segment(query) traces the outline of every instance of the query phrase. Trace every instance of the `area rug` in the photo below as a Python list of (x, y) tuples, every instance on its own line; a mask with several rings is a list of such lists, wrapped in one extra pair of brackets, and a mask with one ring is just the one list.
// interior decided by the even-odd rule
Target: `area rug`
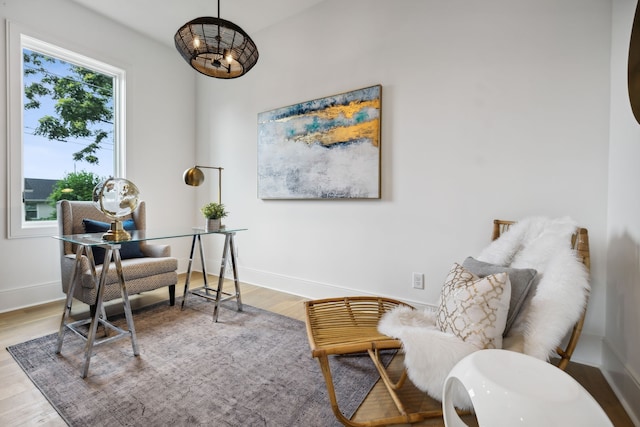
[[(88, 378), (82, 380), (81, 375), (84, 342), (73, 333), (67, 331), (61, 354), (55, 355), (56, 333), (6, 348), (67, 423), (72, 426), (199, 426), (326, 426), (339, 425), (332, 412), (319, 365), (311, 356), (303, 322), (245, 305), (242, 312), (235, 311), (235, 303), (221, 310), (218, 324), (212, 321), (212, 303), (192, 297), (184, 311), (164, 304), (134, 312), (134, 318), (140, 352), (140, 357), (134, 357), (130, 340), (126, 338), (95, 347)], [(351, 417), (379, 377), (369, 357), (333, 357), (332, 364), (338, 399), (345, 415)], [(124, 319), (113, 322), (124, 327)], [(386, 355), (387, 364), (392, 355)]]

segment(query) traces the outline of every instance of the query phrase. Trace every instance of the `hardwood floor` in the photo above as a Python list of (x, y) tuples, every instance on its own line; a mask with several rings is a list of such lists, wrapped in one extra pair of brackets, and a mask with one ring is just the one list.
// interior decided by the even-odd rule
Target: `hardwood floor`
[[(0, 426), (65, 426), (66, 424), (24, 373), (7, 351), (2, 351), (0, 356)], [(0, 314), (0, 344), (2, 348), (57, 331), (64, 304), (60, 301)], [(633, 423), (616, 397), (600, 371), (596, 368), (571, 362), (567, 371), (589, 391), (603, 407), (616, 427), (633, 427)], [(304, 321), (304, 298), (263, 288), (242, 284), (242, 299), (244, 303)], [(372, 390), (355, 415), (354, 420), (365, 420), (369, 418), (394, 414), (395, 408), (384, 387), (379, 383)], [(440, 403), (431, 399), (408, 383), (402, 393), (403, 398), (410, 406), (417, 405), (423, 408), (438, 408)], [(165, 288), (150, 293), (130, 298), (133, 308), (165, 300), (169, 297)], [(77, 318), (88, 316), (88, 307), (74, 300), (72, 315)], [(393, 375), (402, 369), (401, 356), (397, 356), (389, 367)], [(413, 425), (426, 426), (445, 426), (441, 418)], [(121, 311), (121, 305), (117, 301), (107, 304), (107, 313)], [(475, 420), (470, 416), (465, 420), (471, 425), (475, 425)], [(193, 282), (195, 286), (198, 282), (194, 275)]]

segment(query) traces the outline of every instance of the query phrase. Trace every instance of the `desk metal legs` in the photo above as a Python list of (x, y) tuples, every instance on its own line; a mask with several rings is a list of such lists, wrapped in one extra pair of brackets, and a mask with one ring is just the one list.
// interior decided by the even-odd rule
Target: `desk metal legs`
[[(214, 322), (217, 322), (220, 302), (231, 299), (236, 299), (237, 303), (238, 311), (242, 311), (242, 303), (237, 269), (234, 239), (235, 233), (225, 233), (225, 238), (218, 281), (217, 288), (213, 288), (209, 286), (206, 270), (204, 253), (200, 234), (194, 235), (192, 243), (186, 279), (182, 304), (182, 308), (184, 309), (188, 294), (192, 294), (204, 298), (215, 301), (213, 316)], [(189, 289), (194, 254), (196, 242), (198, 243), (204, 281), (204, 286), (193, 290)], [(233, 294), (223, 292), (223, 287), (227, 261), (229, 255), (231, 260), (235, 290)]]
[[(242, 311), (242, 305), (239, 282), (235, 254), (234, 233), (225, 234), (225, 240), (221, 262), (220, 270), (218, 280), (218, 287), (216, 293), (216, 301), (214, 307), (213, 319), (217, 322), (219, 309), (219, 303), (224, 300), (233, 299), (237, 300), (238, 311)], [(235, 294), (224, 293), (222, 289), (224, 281), (227, 259), (229, 256), (231, 257)], [(222, 299), (220, 297), (223, 293), (226, 297)]]
[[(96, 310), (93, 318), (66, 323), (70, 315), (74, 291), (81, 274), (81, 258), (84, 253), (89, 258), (94, 280), (96, 276), (96, 270), (95, 265), (90, 247), (78, 246), (75, 265), (67, 292), (67, 296), (57, 340), (56, 354), (61, 352), (65, 330), (69, 329), (86, 341), (84, 355), (84, 363), (81, 376), (85, 379), (88, 374), (90, 362), (94, 346), (116, 340), (127, 336), (131, 338), (134, 356), (138, 356), (139, 352), (133, 319), (122, 268), (119, 246), (107, 245), (105, 249), (105, 259), (100, 277), (97, 283)], [(112, 255), (120, 285), (121, 294), (128, 330), (124, 330), (114, 325), (107, 320), (103, 304), (103, 299), (110, 262)], [(105, 336), (97, 339), (97, 332), (98, 324), (102, 324), (105, 329)], [(80, 327), (89, 324), (88, 332), (81, 331)], [(116, 331), (117, 335), (108, 336), (108, 330)]]

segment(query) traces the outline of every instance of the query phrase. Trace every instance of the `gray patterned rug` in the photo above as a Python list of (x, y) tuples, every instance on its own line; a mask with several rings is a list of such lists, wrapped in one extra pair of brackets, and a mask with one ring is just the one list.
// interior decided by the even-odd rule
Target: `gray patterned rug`
[[(82, 380), (83, 341), (70, 331), (66, 333), (61, 355), (54, 353), (56, 335), (52, 334), (7, 348), (14, 358), (68, 424), (72, 426), (165, 426), (172, 425), (243, 426), (324, 426), (339, 425), (332, 413), (319, 365), (311, 356), (303, 322), (245, 305), (243, 312), (237, 312), (234, 304), (221, 310), (218, 324), (212, 322), (212, 303), (192, 297), (186, 310), (162, 304), (133, 313), (141, 356), (134, 358), (130, 340), (123, 339), (96, 347), (87, 379)], [(368, 357), (341, 357), (331, 360), (339, 403), (347, 415), (352, 415), (379, 377)], [(124, 320), (120, 319), (114, 323), (124, 325)]]

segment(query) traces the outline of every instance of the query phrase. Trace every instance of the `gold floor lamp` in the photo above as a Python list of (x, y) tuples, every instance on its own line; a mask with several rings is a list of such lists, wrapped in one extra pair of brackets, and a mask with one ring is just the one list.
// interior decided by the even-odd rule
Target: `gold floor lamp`
[(197, 165), (193, 167), (186, 170), (183, 174), (185, 184), (192, 186), (197, 186), (201, 185), (204, 181), (204, 174), (201, 169), (204, 168), (210, 169), (214, 169), (218, 170), (218, 203), (221, 204), (222, 202), (221, 196), (222, 188), (222, 167), (214, 167)]

